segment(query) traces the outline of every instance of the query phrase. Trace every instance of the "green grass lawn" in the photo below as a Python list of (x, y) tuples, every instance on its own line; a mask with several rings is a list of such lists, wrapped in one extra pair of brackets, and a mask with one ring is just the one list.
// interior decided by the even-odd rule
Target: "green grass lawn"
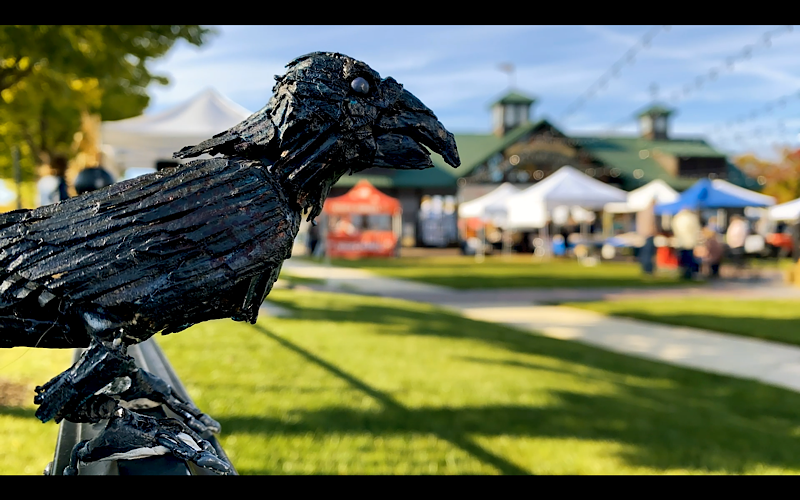
[(792, 344), (800, 345), (800, 300), (727, 300), (694, 297), (683, 299), (660, 298), (656, 300), (629, 300), (565, 303), (561, 305), (586, 309), (610, 315), (626, 317), (659, 323), (700, 328)]
[(784, 271), (787, 271), (795, 265), (796, 261), (790, 258), (782, 258), (778, 259), (774, 258), (764, 259), (759, 259), (757, 258), (748, 260), (751, 266), (758, 268), (769, 269), (776, 269)]
[[(580, 344), (542, 337), (506, 327), (465, 319), (427, 305), (380, 298), (276, 289), (270, 296), (271, 302), (296, 312), (297, 317), (260, 319), (257, 326), (218, 320), (158, 340), (198, 406), (222, 423), (221, 442), (240, 474), (679, 474), (683, 473), (800, 474), (800, 394), (752, 382), (693, 371), (611, 353)], [(32, 405), (12, 402), (0, 409), (0, 445), (3, 473), (37, 474), (52, 457), (57, 425), (37, 422)], [(63, 351), (32, 351), (0, 372), (31, 385), (45, 381), (69, 364), (69, 356), (56, 359)], [(3, 364), (19, 355), (3, 353)]]
[(52, 421), (44, 425), (34, 417), (36, 407), (33, 403), (34, 389), (37, 385), (41, 385), (68, 368), (72, 362), (73, 350), (54, 350), (20, 348), (0, 349), (0, 474), (23, 475), (42, 475), (45, 467), (54, 457), (58, 426)]
[(322, 285), (326, 284), (324, 280), (320, 279), (305, 277), (295, 276), (285, 272), (281, 272), (279, 279), (283, 281), (290, 287), (301, 286)]
[(343, 259), (332, 259), (331, 264), (338, 266), (361, 268), (384, 276), (406, 279), (461, 289), (500, 288), (571, 288), (644, 287), (677, 285), (681, 283), (673, 273), (652, 278), (644, 277), (638, 264), (631, 262), (603, 262), (593, 267), (584, 266), (574, 260), (557, 258), (545, 261), (534, 260), (528, 255), (512, 255), (508, 256), (489, 256), (481, 263), (476, 263), (474, 257), (465, 256), (445, 257), (347, 260)]

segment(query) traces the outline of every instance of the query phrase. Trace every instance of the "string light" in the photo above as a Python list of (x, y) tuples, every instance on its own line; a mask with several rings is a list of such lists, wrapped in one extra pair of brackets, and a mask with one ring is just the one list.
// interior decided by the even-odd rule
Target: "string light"
[(711, 68), (703, 74), (697, 76), (694, 80), (694, 84), (687, 84), (684, 86), (683, 93), (673, 92), (671, 101), (675, 102), (689, 95), (695, 90), (699, 90), (704, 84), (706, 80), (711, 81), (715, 80), (722, 71), (732, 71), (738, 59), (742, 61), (748, 60), (752, 57), (754, 49), (761, 45), (766, 48), (770, 48), (772, 44), (772, 39), (776, 36), (793, 31), (793, 25), (785, 25), (778, 28), (767, 31), (759, 36), (756, 43), (746, 45), (741, 49), (737, 55), (730, 56), (725, 59), (725, 63)]
[(626, 53), (621, 59), (617, 61), (575, 101), (569, 105), (560, 119), (563, 120), (575, 113), (585, 102), (593, 97), (598, 90), (604, 89), (607, 85), (609, 80), (613, 78), (618, 77), (622, 67), (626, 64), (633, 64), (637, 53), (641, 50), (647, 48), (651, 45), (652, 39), (660, 32), (669, 30), (671, 26), (663, 25), (654, 28), (644, 35), (641, 40), (630, 49)]
[[(674, 90), (671, 94), (671, 101), (675, 102), (702, 88), (706, 81), (715, 81), (723, 71), (729, 71), (733, 69), (737, 61), (750, 59), (753, 54), (753, 50), (760, 44), (770, 48), (772, 39), (776, 36), (793, 31), (793, 25), (786, 25), (768, 31), (760, 35), (757, 43), (745, 45), (736, 55), (725, 58), (725, 64), (715, 66), (684, 85), (681, 90)], [(631, 120), (628, 116), (615, 122), (606, 129), (606, 133), (613, 133), (623, 126), (631, 124)], [(735, 120), (729, 122), (728, 126), (737, 121), (741, 123), (754, 119), (759, 115), (758, 110), (750, 112), (750, 118), (746, 115)], [(781, 106), (791, 99), (800, 98), (800, 92), (780, 97)], [(604, 140), (603, 138), (595, 138), (579, 142), (584, 145)], [(759, 107), (772, 111), (774, 103), (770, 102), (767, 106)]]
[[(759, 117), (762, 114), (767, 114), (776, 108), (782, 108), (788, 104), (791, 100), (800, 99), (800, 92), (796, 92), (782, 96), (777, 99), (768, 102), (736, 118), (729, 119), (725, 122), (724, 126), (727, 128), (735, 127), (737, 123), (745, 123)], [(718, 129), (724, 125), (716, 124), (713, 128)]]

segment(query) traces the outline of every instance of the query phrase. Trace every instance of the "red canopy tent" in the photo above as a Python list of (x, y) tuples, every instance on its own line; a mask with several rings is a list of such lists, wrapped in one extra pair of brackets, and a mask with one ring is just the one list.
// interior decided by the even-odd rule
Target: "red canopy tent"
[(352, 189), (342, 196), (327, 199), (323, 208), (327, 221), (326, 253), (331, 257), (357, 258), (367, 256), (395, 256), (399, 238), (400, 217), (402, 212), (400, 201), (382, 193), (365, 180), (361, 180)]

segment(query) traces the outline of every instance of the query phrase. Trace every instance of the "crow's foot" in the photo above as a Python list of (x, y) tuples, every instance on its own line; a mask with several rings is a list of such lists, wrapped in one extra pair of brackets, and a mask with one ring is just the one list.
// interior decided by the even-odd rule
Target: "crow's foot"
[(146, 408), (163, 404), (183, 419), (185, 424), (198, 433), (206, 437), (220, 432), (220, 424), (202, 412), (191, 403), (180, 397), (169, 384), (151, 373), (138, 369), (131, 377), (132, 381), (130, 387), (119, 395), (121, 406), (134, 410), (141, 408)]
[(133, 412), (119, 406), (114, 410), (106, 428), (95, 439), (80, 442), (72, 450), (70, 465), (65, 468), (64, 475), (77, 475), (79, 464), (110, 460), (131, 460), (170, 453), (179, 458), (224, 475), (232, 472), (231, 465), (218, 457), (212, 445), (180, 421), (170, 418), (158, 419)]
[(34, 401), (39, 407), (36, 412), (36, 417), (45, 422), (55, 418), (56, 422), (66, 419), (73, 422), (96, 422), (109, 417), (116, 406), (110, 396), (116, 393), (124, 392), (131, 384), (130, 374), (134, 373), (137, 369), (134, 359), (126, 354), (126, 346), (118, 342), (108, 343), (93, 341), (89, 347), (72, 367), (36, 389)]
[(69, 369), (36, 389), (35, 403), (40, 405), (35, 414), (43, 423), (53, 419), (59, 422), (64, 419), (74, 423), (89, 422), (95, 423), (109, 418), (119, 402), (121, 406), (133, 410), (164, 405), (185, 421), (190, 428), (207, 438), (220, 431), (220, 424), (177, 394), (170, 385), (154, 375), (137, 367), (134, 359), (126, 354), (127, 347), (119, 342), (108, 343), (93, 341), (75, 364)]

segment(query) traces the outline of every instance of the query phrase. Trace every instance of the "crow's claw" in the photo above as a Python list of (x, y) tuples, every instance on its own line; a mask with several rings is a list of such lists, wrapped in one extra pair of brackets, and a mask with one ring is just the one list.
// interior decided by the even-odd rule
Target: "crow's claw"
[(229, 474), (232, 470), (229, 464), (217, 457), (216, 453), (208, 441), (203, 440), (198, 436), (195, 437), (195, 441), (190, 440), (186, 434), (173, 435), (162, 433), (157, 436), (157, 442), (169, 450), (173, 455), (184, 460), (193, 462), (201, 467), (209, 469), (219, 474), (225, 475)]
[(36, 389), (35, 403), (39, 405), (35, 415), (44, 423), (54, 418), (59, 423), (63, 418), (75, 422), (97, 422), (109, 416), (108, 411), (113, 409), (114, 405), (109, 406), (108, 399), (103, 393), (111, 394), (125, 390), (130, 383), (129, 375), (136, 370), (135, 360), (126, 354), (124, 346), (112, 347), (93, 341), (89, 348), (72, 367)]
[(212, 445), (180, 421), (170, 418), (158, 419), (130, 411), (119, 406), (115, 411), (106, 428), (96, 437), (89, 441), (83, 441), (73, 448), (70, 464), (64, 471), (64, 475), (76, 475), (80, 464), (109, 460), (131, 460), (170, 453), (181, 459), (189, 461), (220, 474), (230, 474), (233, 470), (231, 465), (218, 457)]
[(134, 410), (138, 407), (145, 407), (163, 404), (183, 419), (185, 424), (202, 436), (207, 437), (220, 432), (221, 428), (219, 423), (201, 411), (191, 403), (180, 397), (170, 385), (156, 376), (139, 368), (132, 377), (131, 386), (124, 392), (118, 395), (123, 402), (121, 405)]

